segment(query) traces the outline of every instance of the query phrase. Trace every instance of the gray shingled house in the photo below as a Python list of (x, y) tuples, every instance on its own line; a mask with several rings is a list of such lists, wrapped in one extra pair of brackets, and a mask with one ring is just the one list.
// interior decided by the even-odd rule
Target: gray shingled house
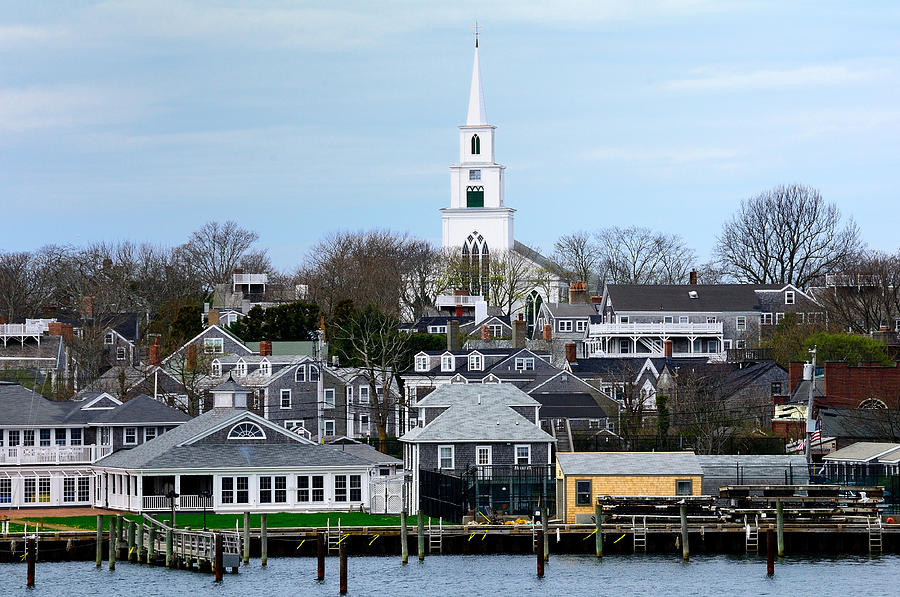
[(370, 502), (370, 479), (379, 477), (379, 468), (385, 464), (383, 454), (376, 458), (354, 450), (346, 450), (338, 446), (321, 445), (247, 410), (247, 399), (251, 390), (235, 382), (229, 375), (228, 381), (212, 389), (213, 409), (189, 421), (172, 432), (131, 450), (112, 454), (96, 464), (101, 484), (94, 505), (133, 512), (168, 510), (172, 504), (167, 495), (174, 489), (176, 509), (189, 511), (205, 508), (218, 512), (265, 511), (314, 511), (368, 509)]

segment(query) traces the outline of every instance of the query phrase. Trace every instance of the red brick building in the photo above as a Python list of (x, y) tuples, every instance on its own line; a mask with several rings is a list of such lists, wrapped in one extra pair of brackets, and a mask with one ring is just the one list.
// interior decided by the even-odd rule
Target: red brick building
[[(849, 365), (844, 362), (826, 362), (824, 366), (824, 391), (815, 398), (816, 405), (837, 408), (884, 407), (895, 409), (900, 408), (900, 369), (896, 362), (889, 366), (884, 366), (879, 363), (861, 363), (857, 365)], [(789, 363), (789, 381), (792, 393), (796, 393), (802, 381), (803, 363)]]

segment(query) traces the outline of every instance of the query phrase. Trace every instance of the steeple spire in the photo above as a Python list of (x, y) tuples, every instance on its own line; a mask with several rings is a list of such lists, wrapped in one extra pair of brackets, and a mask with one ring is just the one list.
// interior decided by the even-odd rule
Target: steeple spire
[(487, 125), (486, 113), (482, 88), (478, 50), (478, 28), (477, 23), (475, 27), (476, 33), (476, 44), (468, 110), (466, 126), (478, 125)]

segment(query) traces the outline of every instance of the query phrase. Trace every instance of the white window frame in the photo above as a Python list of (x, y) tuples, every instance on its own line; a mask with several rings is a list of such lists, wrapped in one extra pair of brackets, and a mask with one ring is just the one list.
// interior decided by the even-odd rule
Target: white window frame
[(417, 355), (415, 358), (415, 371), (423, 372), (428, 370), (428, 365), (429, 359), (427, 355)]
[[(292, 393), (291, 389), (285, 388), (280, 390), (280, 409), (290, 409), (292, 406)], [(285, 397), (288, 400), (285, 404)]]
[(558, 320), (558, 332), (573, 332), (573, 322), (570, 320)]
[(441, 355), (441, 372), (455, 371), (455, 359), (453, 355)]
[(370, 389), (367, 385), (359, 386), (358, 396), (359, 398), (359, 404), (369, 404), (370, 394)]
[(113, 332), (107, 332), (104, 337), (104, 344), (108, 345), (112, 345), (115, 344), (115, 337)]
[(761, 325), (773, 325), (773, 313), (769, 312), (762, 312), (761, 315)]
[(516, 371), (527, 371), (534, 370), (534, 365), (535, 365), (533, 357), (516, 357), (514, 362)]
[(433, 325), (428, 327), (428, 333), (433, 334), (447, 334), (447, 325)]
[(211, 374), (215, 377), (221, 376), (221, 364), (217, 359), (211, 363)]
[[(516, 444), (514, 447), (514, 461), (516, 465), (531, 465), (531, 446), (528, 444)], [(525, 449), (527, 452), (526, 457), (525, 455), (526, 462), (520, 462), (520, 457), (519, 453), (520, 449)]]
[(479, 371), (483, 370), (483, 356), (477, 353), (475, 354), (470, 354), (468, 358), (468, 367), (470, 371)]
[(796, 298), (795, 291), (790, 290), (786, 291), (784, 297), (786, 305), (791, 305), (795, 304)]
[(706, 323), (709, 324), (713, 324), (717, 323), (717, 317), (713, 316), (707, 316), (706, 319)]
[(214, 338), (204, 338), (204, 353), (209, 354), (224, 354), (224, 339), (220, 337), (216, 337)]
[(336, 401), (335, 400), (335, 388), (325, 388), (323, 391), (323, 408), (328, 409), (334, 409)]
[(577, 320), (575, 323), (575, 331), (578, 332), (584, 332), (587, 328), (587, 324), (589, 323), (585, 320)]
[(267, 376), (271, 375), (271, 363), (268, 361), (264, 361), (259, 363), (259, 371), (261, 375), (265, 375)]
[(127, 357), (127, 352), (125, 348), (126, 347), (118, 346), (120, 347), (116, 347), (116, 360), (124, 361)]
[(301, 365), (296, 368), (295, 374), (295, 383), (305, 383), (307, 378), (306, 373), (306, 365)]
[[(438, 445), (437, 452), (437, 459), (438, 469), (455, 470), (455, 445)], [(444, 457), (442, 453), (445, 449), (449, 449), (449, 457)], [(444, 466), (444, 461), (449, 458), (449, 466)]]
[[(125, 427), (123, 430), (123, 445), (137, 445), (138, 442), (137, 439), (138, 436), (137, 427)], [(129, 435), (133, 438), (129, 441)]]
[(320, 373), (318, 366), (314, 365), (309, 365), (307, 379), (311, 382), (318, 382)]
[(785, 315), (784, 313), (776, 313), (775, 316), (775, 323), (776, 325), (782, 321), (784, 319)]
[(369, 414), (360, 414), (360, 422), (359, 420), (360, 431), (364, 436), (369, 436), (371, 432)]
[(469, 172), (469, 180), (472, 181), (481, 181), (482, 179), (481, 174), (481, 170), (479, 169), (470, 169)]
[(345, 397), (347, 404), (352, 404), (353, 402), (353, 386), (348, 384), (345, 388)]
[(629, 316), (620, 316), (622, 315), (618, 316), (618, 323), (622, 324), (626, 324), (629, 323)]
[[(336, 435), (336, 425), (334, 419), (325, 419), (323, 426), (323, 431), (325, 436), (332, 436)], [(331, 431), (329, 434), (329, 428), (330, 427)]]
[(723, 350), (730, 350), (732, 347), (732, 340), (730, 339), (723, 339)]
[[(481, 445), (476, 447), (475, 456), (476, 454), (476, 466), (492, 466), (492, 446), (488, 445)], [(486, 462), (482, 462), (480, 457), (483, 452), (487, 455)]]
[(158, 437), (158, 432), (156, 426), (149, 426), (144, 428), (144, 442), (149, 441)]
[(679, 324), (688, 324), (689, 322), (689, 316), (679, 316)]
[(746, 316), (737, 316), (735, 326), (737, 331), (746, 331)]
[(738, 349), (744, 349), (746, 346), (746, 341), (742, 339), (737, 339), (735, 342), (735, 347)]
[(499, 338), (503, 336), (503, 326), (499, 324), (492, 324), (488, 326), (492, 338)]
[(666, 316), (664, 316), (663, 321), (664, 324), (670, 324), (674, 323), (674, 317), (670, 315)]

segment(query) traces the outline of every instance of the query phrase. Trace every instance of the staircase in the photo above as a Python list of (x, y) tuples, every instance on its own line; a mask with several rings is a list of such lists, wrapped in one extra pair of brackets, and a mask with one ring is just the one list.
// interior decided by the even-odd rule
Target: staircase
[(573, 444), (570, 425), (568, 419), (562, 419), (560, 420), (551, 420), (551, 435), (557, 440), (556, 445), (556, 449), (557, 453), (564, 452), (573, 452)]
[(646, 553), (647, 549), (647, 536), (648, 530), (645, 516), (641, 519), (642, 524), (639, 528), (637, 524), (637, 516), (632, 516), (632, 528), (634, 548), (635, 554), (639, 551)]
[(442, 518), (440, 518), (437, 526), (433, 528), (431, 518), (429, 517), (427, 533), (428, 541), (428, 547), (429, 553), (442, 553), (442, 536), (443, 532), (442, 523)]
[(870, 556), (878, 555), (882, 555), (882, 522), (880, 517), (867, 518), (867, 524), (869, 540), (869, 548)]
[(746, 516), (744, 517), (745, 527), (745, 545), (746, 553), (759, 553), (759, 529), (758, 516), (755, 520), (753, 526), (751, 526)]
[(339, 552), (339, 543), (342, 537), (341, 526), (341, 520), (339, 517), (337, 527), (330, 527), (330, 517), (326, 523), (326, 532), (328, 553), (330, 554)]

